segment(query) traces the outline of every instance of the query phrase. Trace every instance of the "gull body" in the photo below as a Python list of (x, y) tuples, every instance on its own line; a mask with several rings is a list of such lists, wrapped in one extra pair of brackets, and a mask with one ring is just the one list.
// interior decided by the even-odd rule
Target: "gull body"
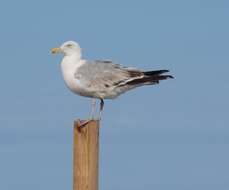
[(84, 64), (84, 61), (82, 60), (77, 60), (74, 56), (65, 56), (61, 62), (61, 69), (64, 80), (68, 88), (73, 92), (79, 95), (86, 96), (86, 92), (85, 94), (86, 88), (85, 90), (83, 86), (81, 86), (80, 80), (76, 79), (74, 75), (77, 70), (80, 66)]
[(61, 62), (61, 68), (64, 80), (68, 88), (73, 92), (79, 95), (87, 97), (95, 98), (101, 100), (100, 107), (100, 117), (103, 106), (103, 99), (112, 99), (129, 90), (140, 86), (147, 85), (151, 85), (159, 83), (159, 81), (164, 80), (170, 78), (174, 78), (170, 75), (163, 75), (169, 70), (144, 71), (134, 68), (126, 67), (116, 64), (111, 61), (102, 60), (98, 60), (90, 61), (82, 59), (81, 49), (77, 42), (71, 41), (67, 41), (57, 48), (54, 48), (51, 50), (53, 54), (61, 53), (65, 54)]
[(75, 75), (74, 75), (78, 68), (83, 65), (85, 61), (81, 59), (81, 50), (78, 44), (74, 42), (70, 41), (68, 41), (61, 46), (60, 49), (58, 47), (56, 50), (64, 53), (64, 56), (61, 62), (61, 69), (64, 80), (68, 88), (73, 92), (79, 95), (86, 95), (84, 91), (85, 91), (81, 84), (79, 80), (75, 78)]

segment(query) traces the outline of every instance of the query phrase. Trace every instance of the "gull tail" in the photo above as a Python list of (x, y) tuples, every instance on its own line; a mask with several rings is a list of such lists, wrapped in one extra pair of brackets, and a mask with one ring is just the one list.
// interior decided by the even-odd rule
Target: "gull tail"
[(154, 71), (147, 71), (142, 73), (144, 74), (142, 78), (138, 78), (127, 82), (127, 84), (132, 85), (150, 85), (155, 84), (160, 82), (158, 81), (165, 80), (171, 78), (175, 78), (171, 75), (169, 75), (163, 74), (169, 72), (169, 70), (156, 70)]

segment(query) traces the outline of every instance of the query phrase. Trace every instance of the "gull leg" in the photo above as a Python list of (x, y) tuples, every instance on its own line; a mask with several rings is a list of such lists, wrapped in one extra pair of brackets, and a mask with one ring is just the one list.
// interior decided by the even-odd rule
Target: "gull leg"
[(104, 106), (104, 100), (102, 99), (100, 99), (100, 109), (99, 116), (99, 120), (101, 120), (102, 113)]
[(91, 108), (90, 119), (93, 120), (94, 119), (94, 115), (96, 106), (96, 99), (94, 98), (92, 98), (91, 103)]
[(77, 120), (77, 122), (78, 130), (81, 131), (81, 129), (87, 125), (88, 123), (94, 119), (94, 114), (96, 106), (96, 99), (94, 98), (92, 98), (91, 103), (91, 109), (90, 118), (86, 120)]

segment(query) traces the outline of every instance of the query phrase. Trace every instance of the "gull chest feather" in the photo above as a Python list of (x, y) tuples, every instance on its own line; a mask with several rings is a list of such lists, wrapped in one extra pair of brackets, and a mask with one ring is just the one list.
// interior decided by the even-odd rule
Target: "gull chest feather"
[(64, 80), (68, 88), (75, 93), (82, 95), (83, 91), (82, 87), (81, 86), (80, 81), (76, 79), (74, 75), (77, 70), (83, 63), (83, 61), (81, 60), (77, 60), (73, 58), (75, 57), (71, 57), (65, 56), (67, 57), (64, 57), (61, 63), (61, 68)]

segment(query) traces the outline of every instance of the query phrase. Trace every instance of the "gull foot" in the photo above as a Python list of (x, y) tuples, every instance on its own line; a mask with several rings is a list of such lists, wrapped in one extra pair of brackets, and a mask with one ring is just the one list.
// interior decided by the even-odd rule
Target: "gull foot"
[(81, 129), (87, 125), (91, 120), (92, 122), (92, 119), (84, 120), (79, 120), (79, 118), (76, 122), (77, 124), (77, 128), (80, 133), (81, 131)]

